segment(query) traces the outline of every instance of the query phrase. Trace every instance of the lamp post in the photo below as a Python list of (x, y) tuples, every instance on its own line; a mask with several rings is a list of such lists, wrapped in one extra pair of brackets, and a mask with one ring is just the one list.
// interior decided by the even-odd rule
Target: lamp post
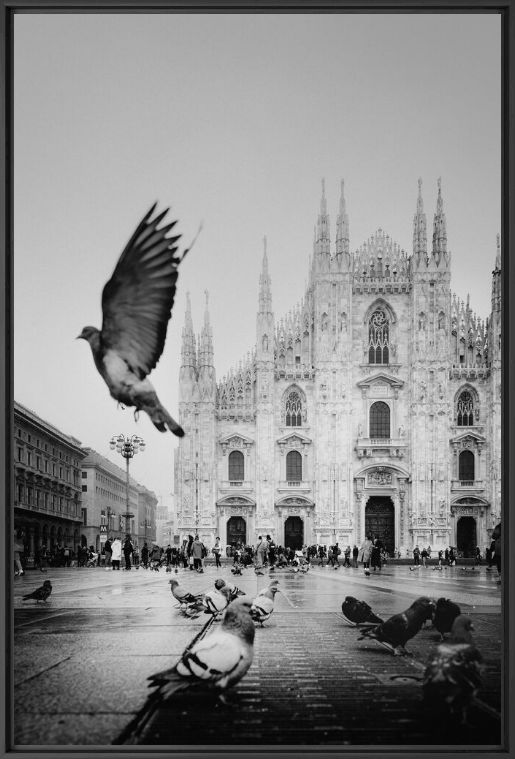
[(135, 515), (130, 512), (129, 493), (129, 460), (140, 451), (143, 452), (145, 448), (145, 442), (137, 435), (128, 436), (120, 435), (111, 437), (110, 444), (111, 450), (115, 450), (126, 459), (126, 511), (124, 515), (126, 526), (126, 534), (130, 536), (131, 532), (130, 527), (130, 519)]

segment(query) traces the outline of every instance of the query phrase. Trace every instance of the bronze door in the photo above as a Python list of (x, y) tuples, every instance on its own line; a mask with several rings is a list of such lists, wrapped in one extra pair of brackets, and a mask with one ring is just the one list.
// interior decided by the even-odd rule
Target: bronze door
[(289, 547), (295, 550), (301, 549), (303, 545), (303, 522), (301, 518), (296, 516), (286, 518), (284, 533), (284, 543), (285, 547)]
[(457, 550), (466, 558), (471, 558), (475, 556), (476, 551), (477, 539), (476, 522), (474, 518), (470, 516), (460, 517), (457, 524), (457, 535), (456, 539), (457, 545)]
[(239, 542), (242, 546), (246, 544), (246, 521), (241, 517), (232, 517), (228, 520), (227, 527), (227, 545), (235, 545)]
[(390, 496), (374, 496), (369, 498), (365, 511), (365, 535), (369, 535), (373, 538), (379, 538), (387, 552), (392, 556), (395, 547), (394, 543), (395, 539), (394, 526), (394, 507)]

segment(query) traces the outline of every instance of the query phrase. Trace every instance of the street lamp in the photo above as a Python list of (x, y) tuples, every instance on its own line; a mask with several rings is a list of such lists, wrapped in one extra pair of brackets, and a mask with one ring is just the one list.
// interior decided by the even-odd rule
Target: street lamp
[(130, 536), (131, 532), (130, 527), (130, 519), (134, 517), (134, 514), (130, 512), (129, 495), (129, 460), (140, 451), (143, 452), (145, 448), (145, 443), (142, 438), (136, 435), (130, 436), (132, 437), (121, 435), (111, 437), (110, 444), (111, 450), (115, 450), (126, 459), (126, 511), (124, 515), (126, 526), (126, 533)]

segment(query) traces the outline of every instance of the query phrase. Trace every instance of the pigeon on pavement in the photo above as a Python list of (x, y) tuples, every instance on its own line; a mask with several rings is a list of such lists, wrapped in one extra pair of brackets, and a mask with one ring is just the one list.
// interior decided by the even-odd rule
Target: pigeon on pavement
[(470, 630), (474, 630), (471, 618), (460, 614), (453, 622), (450, 639), (438, 645), (426, 667), (423, 683), (424, 701), (435, 716), (455, 719), (460, 716), (462, 725), (467, 723), (467, 711), (481, 686), (481, 670), (482, 656), (474, 644)]
[(31, 593), (23, 596), (23, 600), (35, 599), (38, 604), (41, 600), (46, 603), (48, 598), (52, 592), (52, 586), (50, 580), (45, 580), (42, 586), (38, 588)]
[(436, 604), (428, 597), (419, 597), (406, 611), (394, 615), (384, 622), (376, 626), (362, 630), (360, 640), (367, 638), (374, 639), (396, 655), (404, 655), (409, 653), (405, 647), (406, 643), (418, 633), (426, 620), (431, 618)]
[(440, 640), (443, 641), (445, 633), (451, 633), (453, 622), (461, 613), (460, 607), (455, 603), (448, 599), (442, 597), (436, 600), (436, 608), (433, 617), (433, 625), (440, 634)]
[(229, 604), (231, 601), (231, 593), (230, 589), (223, 585), (220, 589), (215, 588), (205, 593), (203, 599), (203, 603), (205, 607), (205, 613), (210, 613), (216, 615), (220, 614)]
[(365, 602), (357, 599), (351, 596), (347, 596), (342, 604), (342, 613), (346, 621), (352, 626), (356, 626), (363, 623), (374, 624), (378, 624), (384, 621), (376, 615), (374, 613), (369, 605)]
[(169, 208), (152, 219), (156, 203), (140, 222), (121, 255), (111, 277), (102, 291), (102, 330), (86, 325), (78, 337), (86, 340), (90, 345), (97, 370), (105, 381), (113, 398), (124, 406), (135, 407), (135, 419), (141, 409), (146, 412), (157, 429), (163, 433), (168, 429), (181, 438), (185, 432), (161, 404), (154, 389), (147, 376), (156, 365), (164, 349), (168, 324), (174, 301), (179, 266), (189, 249), (177, 256), (179, 236), (166, 236), (175, 225), (175, 221), (159, 227)]
[(171, 592), (174, 597), (179, 603), (179, 607), (183, 611), (185, 611), (189, 614), (196, 612), (199, 613), (202, 608), (203, 593), (197, 594), (195, 595), (179, 584), (179, 582), (175, 579), (171, 579), (169, 582), (171, 586)]
[(218, 578), (215, 582), (215, 587), (218, 591), (225, 587), (229, 595), (229, 601), (233, 601), (236, 597), (240, 596), (245, 595), (245, 592), (240, 589), (235, 585), (233, 583), (227, 582), (221, 578)]
[(270, 580), (269, 585), (264, 587), (258, 592), (257, 596), (265, 595), (270, 589), (271, 588), (275, 587), (279, 584), (279, 580), (275, 579), (271, 579), (273, 580)]
[(279, 589), (274, 585), (272, 585), (255, 597), (252, 603), (250, 613), (253, 620), (260, 623), (262, 628), (264, 622), (269, 619), (274, 609), (274, 598)]

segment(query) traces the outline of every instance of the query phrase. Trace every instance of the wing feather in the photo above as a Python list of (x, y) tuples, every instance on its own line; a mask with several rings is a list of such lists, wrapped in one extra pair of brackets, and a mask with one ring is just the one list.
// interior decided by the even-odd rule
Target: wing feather
[(168, 324), (174, 301), (179, 265), (187, 251), (181, 256), (177, 255), (178, 248), (176, 244), (182, 235), (166, 237), (177, 221), (158, 227), (170, 209), (166, 209), (153, 219), (155, 204), (139, 224), (122, 253), (111, 277), (103, 289), (102, 298), (103, 320), (101, 338), (104, 348), (114, 350), (141, 380), (156, 366), (164, 348)]

